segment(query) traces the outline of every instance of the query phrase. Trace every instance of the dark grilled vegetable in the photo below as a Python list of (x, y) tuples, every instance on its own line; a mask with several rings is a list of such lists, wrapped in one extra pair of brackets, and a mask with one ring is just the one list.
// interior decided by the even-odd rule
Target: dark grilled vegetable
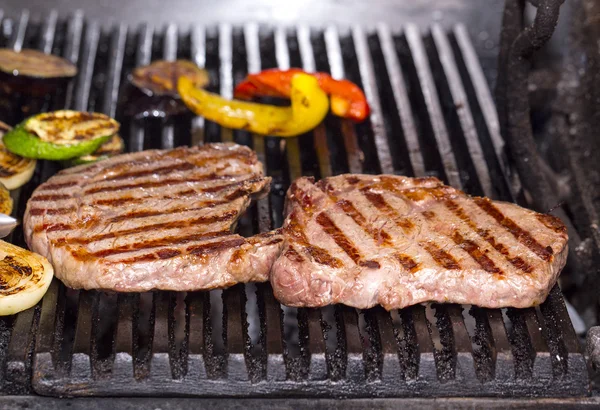
[(0, 49), (0, 71), (11, 76), (21, 76), (33, 78), (71, 78), (77, 74), (77, 70), (76, 66), (67, 60), (57, 56), (46, 54), (36, 50), (26, 49), (19, 52), (11, 49)]
[(77, 67), (67, 60), (56, 56), (45, 54), (39, 51), (26, 49), (19, 52), (9, 49), (0, 48), (0, 118), (10, 124), (17, 124), (27, 117), (47, 110), (50, 98), (57, 95), (59, 90), (65, 90), (69, 82), (77, 73)]
[(0, 121), (0, 182), (4, 184), (10, 190), (18, 188), (28, 182), (31, 178), (35, 170), (36, 160), (24, 158), (12, 153), (6, 148), (2, 142), (2, 138), (6, 132), (10, 131), (12, 128), (6, 124)]
[(191, 61), (183, 60), (170, 61), (158, 60), (149, 65), (135, 68), (129, 78), (130, 82), (124, 94), (125, 104), (125, 114), (136, 118), (153, 117), (165, 117), (174, 115), (189, 114), (189, 110), (181, 100), (177, 88), (178, 78), (183, 77), (188, 79), (198, 88), (205, 87), (209, 82), (209, 74)]
[(119, 130), (119, 123), (113, 119), (101, 113), (93, 113), (64, 110), (36, 115), (26, 120), (4, 135), (4, 143), (11, 152), (29, 158), (55, 160), (65, 160), (79, 157), (90, 154), (95, 151), (112, 137)]
[(183, 60), (170, 61), (158, 60), (149, 65), (141, 67), (137, 67), (132, 73), (131, 82), (137, 87), (149, 95), (153, 95), (157, 96), (168, 95), (172, 97), (178, 97), (177, 84), (179, 77), (183, 76), (187, 78), (197, 87), (201, 88), (207, 85), (209, 81), (208, 73), (199, 67), (191, 61)]

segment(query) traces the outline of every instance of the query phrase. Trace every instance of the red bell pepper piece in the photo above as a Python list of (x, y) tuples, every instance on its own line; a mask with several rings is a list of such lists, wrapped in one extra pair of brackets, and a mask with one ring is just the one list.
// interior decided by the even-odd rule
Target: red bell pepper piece
[[(330, 96), (332, 112), (338, 116), (351, 119), (357, 122), (363, 121), (369, 115), (370, 109), (364, 94), (358, 86), (349, 80), (335, 80), (327, 73), (318, 72), (316, 73), (308, 73), (317, 79), (320, 87)], [(235, 88), (235, 97), (241, 99), (251, 99), (257, 96), (290, 97), (291, 80), (294, 75), (306, 71), (296, 68), (292, 68), (287, 70), (269, 69), (256, 74), (251, 74)]]

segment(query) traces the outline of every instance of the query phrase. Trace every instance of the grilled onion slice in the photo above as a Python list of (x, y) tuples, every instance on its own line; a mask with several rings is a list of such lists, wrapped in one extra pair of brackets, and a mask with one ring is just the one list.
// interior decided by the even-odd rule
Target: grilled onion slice
[(52, 280), (54, 273), (53, 268), (45, 257), (0, 240), (0, 316), (11, 315), (30, 308), (36, 305), (46, 292)]
[(36, 160), (24, 158), (12, 153), (6, 148), (2, 142), (2, 136), (13, 128), (0, 121), (0, 182), (4, 184), (10, 191), (23, 185), (29, 181), (33, 175), (36, 165)]
[(27, 158), (54, 160), (65, 160), (75, 158), (92, 153), (111, 138), (119, 130), (119, 123), (113, 119), (103, 114), (65, 110), (39, 114), (29, 118), (4, 135), (3, 141), (7, 148), (12, 152)]
[(0, 185), (0, 214), (10, 215), (12, 211), (13, 205), (13, 201), (9, 191), (8, 190), (1, 182)]

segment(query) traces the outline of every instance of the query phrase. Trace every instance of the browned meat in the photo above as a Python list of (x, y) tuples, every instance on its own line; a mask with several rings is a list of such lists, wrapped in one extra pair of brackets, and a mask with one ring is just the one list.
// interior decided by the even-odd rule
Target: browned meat
[(369, 308), (379, 303), (388, 310), (428, 301), (469, 304), (493, 308), (512, 306), (525, 307), (536, 305), (544, 301), (566, 261), (568, 240), (565, 226), (557, 218), (528, 210), (513, 204), (469, 196), (432, 178), (409, 178), (397, 176), (342, 175), (315, 182), (308, 178), (300, 178), (289, 188), (287, 200), (288, 216), (284, 225), (284, 247), (271, 272), (271, 281), (276, 297), (285, 305), (314, 307), (340, 303), (360, 308)]
[(54, 266), (57, 277), (72, 288), (107, 289), (121, 291), (145, 291), (153, 289), (178, 290), (193, 290), (226, 287), (239, 282), (266, 281), (271, 267), (280, 250), (282, 238), (275, 232), (247, 239), (231, 232), (239, 216), (250, 205), (250, 197), (263, 195), (269, 190), (270, 178), (264, 177), (262, 165), (250, 149), (232, 144), (213, 144), (200, 147), (147, 151), (119, 156), (98, 163), (68, 169), (51, 178), (36, 189), (28, 203), (24, 220), (25, 237), (31, 249), (47, 257)]

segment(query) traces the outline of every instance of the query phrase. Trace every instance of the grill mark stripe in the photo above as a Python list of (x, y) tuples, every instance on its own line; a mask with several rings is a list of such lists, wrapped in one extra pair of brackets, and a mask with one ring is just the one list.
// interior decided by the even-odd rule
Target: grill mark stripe
[(474, 242), (470, 240), (465, 239), (457, 230), (452, 237), (453, 241), (464, 250), (486, 271), (494, 274), (503, 275), (504, 273), (501, 269), (497, 267), (491, 259), (481, 251), (478, 245)]
[[(110, 232), (90, 237), (82, 238), (70, 238), (68, 243), (85, 245), (106, 239), (122, 236), (140, 233), (150, 230), (160, 230), (183, 228), (199, 224), (209, 224), (217, 222), (229, 221), (234, 219), (238, 215), (238, 211), (230, 211), (222, 214), (216, 215), (199, 217), (191, 220), (181, 220), (148, 225), (117, 231)], [(47, 232), (73, 230), (78, 228), (77, 226), (62, 224), (45, 224), (34, 228), (34, 232), (38, 232), (47, 231)]]
[(122, 215), (116, 216), (107, 220), (108, 223), (114, 223), (121, 222), (127, 220), (144, 218), (156, 216), (161, 216), (170, 215), (187, 212), (192, 212), (205, 210), (207, 208), (213, 208), (217, 205), (227, 205), (231, 203), (228, 201), (223, 201), (217, 204), (216, 201), (212, 201), (212, 206), (203, 203), (200, 207), (190, 208), (184, 206), (166, 210), (152, 210), (136, 211), (127, 213)]
[[(179, 191), (172, 195), (166, 195), (159, 198), (155, 197), (128, 197), (114, 198), (100, 199), (92, 201), (89, 205), (97, 205), (115, 207), (127, 204), (134, 204), (147, 202), (148, 199), (157, 200), (177, 200), (184, 197), (194, 196), (202, 192), (194, 190), (185, 190), (183, 191)], [(208, 206), (229, 202), (224, 200), (218, 200), (216, 201), (207, 201), (202, 204)]]
[(527, 247), (541, 259), (548, 262), (552, 261), (553, 257), (553, 251), (551, 247), (544, 247), (531, 236), (529, 232), (519, 227), (516, 223), (506, 216), (486, 198), (472, 198), (480, 208), (497, 221), (497, 223), (513, 235), (519, 242)]
[(409, 255), (397, 252), (392, 255), (408, 272), (414, 273), (420, 269), (420, 264), (418, 263)]
[(317, 183), (317, 186), (338, 206), (343, 210), (346, 215), (350, 216), (357, 225), (362, 228), (364, 232), (371, 236), (377, 243), (379, 245), (392, 246), (391, 236), (383, 229), (376, 229), (371, 226), (366, 219), (354, 205), (352, 202), (346, 199), (339, 199), (332, 191), (333, 188), (328, 184)]
[(42, 185), (38, 188), (38, 192), (49, 191), (55, 191), (60, 189), (74, 186), (78, 185), (79, 181), (75, 180), (75, 181), (64, 182), (58, 183), (47, 183)]
[(317, 215), (316, 220), (317, 222), (323, 229), (336, 243), (356, 264), (360, 264), (361, 256), (359, 250), (355, 246), (335, 224), (323, 211)]
[(204, 240), (206, 241), (232, 235), (231, 231), (227, 230), (208, 232), (201, 233), (197, 233), (181, 236), (175, 235), (149, 241), (139, 242), (124, 245), (91, 253), (90, 254), (91, 256), (101, 258), (125, 253), (129, 253), (141, 250), (166, 246), (172, 246), (185, 244), (190, 242)]
[(30, 201), (34, 202), (51, 201), (55, 201), (73, 198), (69, 195), (63, 194), (48, 194), (46, 195), (37, 195), (31, 198)]
[(499, 253), (510, 263), (516, 268), (526, 273), (530, 273), (533, 271), (533, 267), (518, 256), (514, 257), (510, 256), (508, 248), (503, 244), (497, 241), (495, 237), (489, 233), (489, 231), (478, 227), (475, 222), (471, 220), (458, 203), (450, 199), (446, 199), (443, 204), (460, 219), (468, 225), (471, 229), (485, 240)]
[(414, 227), (414, 223), (408, 219), (402, 216), (392, 207), (389, 204), (381, 194), (375, 193), (366, 188), (361, 189), (363, 194), (372, 205), (377, 209), (384, 215), (392, 220), (397, 225), (406, 233), (410, 233)]
[(314, 260), (319, 264), (336, 268), (340, 268), (344, 266), (344, 263), (337, 257), (330, 255), (328, 251), (315, 245), (310, 244), (303, 230), (302, 225), (298, 223), (296, 212), (295, 210), (290, 216), (290, 223), (284, 228), (284, 232), (288, 234), (291, 239), (291, 242), (295, 242)]
[(420, 242), (419, 245), (425, 249), (429, 253), (436, 263), (447, 269), (452, 270), (457, 270), (461, 268), (455, 258), (450, 254), (444, 250), (440, 248), (437, 244), (425, 242)]
[(567, 229), (560, 219), (552, 215), (546, 214), (541, 214), (537, 213), (536, 217), (545, 227), (557, 233), (562, 234), (567, 234)]
[(228, 249), (241, 246), (247, 242), (244, 238), (237, 238), (231, 240), (214, 242), (206, 244), (191, 246), (185, 249), (192, 255), (206, 255)]
[(64, 215), (76, 211), (76, 208), (72, 207), (68, 207), (70, 208), (32, 208), (29, 212), (29, 214), (33, 216), (48, 215)]
[(190, 170), (196, 168), (195, 164), (188, 162), (182, 162), (180, 163), (172, 164), (156, 168), (149, 169), (129, 172), (114, 175), (103, 179), (98, 182), (116, 181), (128, 179), (135, 179), (149, 176), (158, 175), (167, 175), (174, 172), (181, 171), (185, 171)]
[[(115, 185), (92, 188), (84, 191), (83, 193), (88, 195), (107, 192), (123, 191), (131, 189), (154, 188), (176, 185), (176, 184), (202, 182), (214, 180), (219, 180), (238, 177), (240, 175), (225, 175), (206, 174), (191, 178), (183, 176), (177, 178), (163, 179), (156, 181), (150, 181), (139, 183), (135, 183), (113, 186)], [(256, 180), (258, 178), (250, 178), (232, 183), (203, 189), (204, 192), (216, 192), (227, 189), (227, 188)]]

